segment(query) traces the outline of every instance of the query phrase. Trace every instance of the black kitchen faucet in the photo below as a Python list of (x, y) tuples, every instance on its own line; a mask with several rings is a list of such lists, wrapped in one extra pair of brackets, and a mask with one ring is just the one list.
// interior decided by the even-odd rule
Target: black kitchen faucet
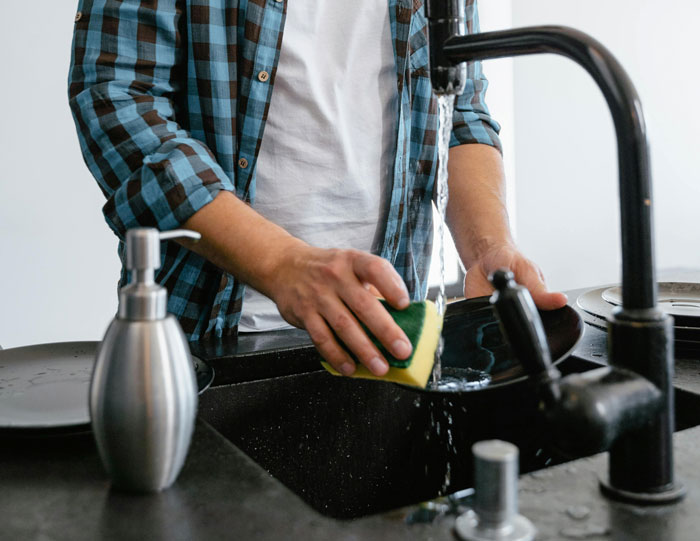
[(544, 53), (560, 54), (577, 62), (591, 75), (602, 91), (611, 112), (617, 136), (621, 219), (622, 267), (622, 306), (616, 309), (608, 320), (608, 345), (610, 366), (562, 378), (551, 364), (539, 317), (526, 290), (517, 286), (506, 272), (498, 272), (493, 280), (497, 290), (494, 299), (497, 313), (515, 354), (527, 369), (540, 394), (545, 413), (552, 421), (554, 444), (577, 455), (609, 450), (609, 477), (600, 483), (604, 493), (613, 498), (648, 504), (675, 502), (683, 496), (685, 490), (674, 480), (672, 435), (674, 426), (673, 367), (673, 319), (658, 309), (653, 249), (649, 156), (642, 107), (634, 86), (621, 65), (605, 47), (587, 34), (568, 27), (539, 26), (467, 35), (464, 0), (427, 0), (425, 6), (428, 23), (432, 85), (436, 94), (460, 94), (467, 75), (466, 62), (486, 59)]

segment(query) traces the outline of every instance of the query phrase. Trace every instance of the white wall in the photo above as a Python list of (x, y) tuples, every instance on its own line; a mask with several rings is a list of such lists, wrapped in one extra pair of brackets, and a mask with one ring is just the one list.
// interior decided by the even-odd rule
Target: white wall
[[(115, 239), (104, 223), (100, 210), (104, 199), (82, 161), (67, 103), (66, 81), (75, 2), (36, 2), (29, 18), (22, 2), (7, 2), (0, 20), (0, 43), (3, 77), (0, 89), (3, 117), (0, 127), (0, 346), (9, 347), (41, 342), (100, 339), (116, 308), (116, 282), (119, 269)], [(484, 71), (491, 80), (488, 101), (494, 115), (502, 124), (510, 194), (517, 203), (516, 232), (522, 248), (543, 267), (551, 287), (565, 289), (619, 280), (616, 153), (611, 122), (603, 100), (587, 75), (570, 61), (552, 56), (486, 62)], [(535, 24), (566, 24), (587, 31), (608, 46), (628, 69), (643, 101), (650, 133), (655, 190), (656, 245), (659, 267), (700, 267), (700, 156), (696, 126), (700, 126), (697, 89), (700, 84), (695, 57), (700, 50), (700, 35), (693, 26), (700, 17), (700, 4), (677, 0), (661, 4), (647, 0), (628, 0), (575, 2), (571, 0), (519, 0), (482, 0), (480, 8), (483, 30)]]
[(120, 266), (116, 252), (116, 239), (103, 221), (101, 210), (103, 198), (96, 184), (83, 164), (67, 102), (67, 77), (74, 16), (77, 2), (44, 0), (29, 7), (25, 2), (5, 2), (0, 20), (0, 56), (2, 65), (0, 143), (0, 343), (3, 348), (43, 342), (100, 339), (116, 308), (116, 283)]
[[(515, 59), (515, 129), (517, 229), (519, 245), (543, 268), (550, 287), (564, 289), (619, 281), (620, 273), (616, 145), (609, 113), (601, 94), (588, 75), (572, 61), (550, 55)], [(611, 50), (632, 77), (644, 106), (650, 141), (653, 176), (657, 268), (700, 267), (700, 152), (698, 92), (700, 81), (698, 70), (700, 3), (676, 0), (661, 3), (650, 0), (589, 0), (583, 3), (570, 0), (517, 0), (512, 3), (513, 26), (560, 24), (576, 27), (594, 36)]]
[[(116, 283), (120, 266), (116, 253), (116, 239), (105, 224), (100, 210), (104, 200), (95, 182), (83, 164), (67, 102), (66, 84), (76, 2), (44, 0), (35, 4), (31, 17), (27, 17), (26, 6), (19, 2), (7, 3), (0, 19), (0, 46), (4, 83), (0, 88), (0, 101), (3, 105), (3, 120), (0, 127), (0, 252), (2, 259), (0, 274), (0, 346), (6, 348), (36, 343), (75, 340), (99, 340), (116, 309)], [(489, 92), (489, 106), (504, 127), (504, 141), (512, 137), (512, 75), (511, 60), (493, 62), (485, 69), (493, 84)], [(483, 30), (510, 26), (510, 0), (490, 0), (480, 7)], [(454, 249), (451, 261), (456, 262)]]
[[(514, 59), (505, 58), (488, 61), (483, 64), (484, 72), (489, 81), (489, 86), (486, 97), (491, 114), (501, 125), (500, 137), (503, 145), (504, 162), (506, 177), (506, 187), (507, 203), (512, 229), (517, 231), (515, 187), (516, 157), (514, 152), (515, 144), (514, 77)], [(511, 0), (481, 0), (478, 5), (482, 32), (506, 29), (512, 27), (512, 11)]]

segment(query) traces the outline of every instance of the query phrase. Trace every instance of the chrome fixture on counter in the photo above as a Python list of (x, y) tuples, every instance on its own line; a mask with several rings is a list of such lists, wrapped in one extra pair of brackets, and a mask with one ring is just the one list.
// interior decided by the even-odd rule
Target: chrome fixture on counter
[(136, 228), (126, 232), (126, 265), (132, 276), (131, 282), (121, 289), (118, 314), (109, 327), (98, 352), (90, 389), (90, 409), (91, 423), (100, 455), (115, 487), (139, 491), (159, 491), (171, 485), (179, 473), (188, 451), (197, 410), (197, 383), (188, 344), (177, 319), (166, 313), (167, 291), (154, 281), (154, 270), (160, 267), (160, 241), (183, 237), (198, 239), (200, 234), (180, 229), (163, 233), (153, 228)]
[[(622, 248), (622, 304), (608, 320), (609, 363), (616, 369), (607, 376), (600, 374), (594, 383), (580, 375), (582, 386), (576, 391), (595, 393), (597, 398), (614, 401), (609, 395), (629, 388), (612, 373), (629, 377), (631, 386), (645, 396), (643, 407), (637, 399), (641, 396), (632, 392), (620, 406), (618, 421), (634, 418), (638, 407), (644, 410), (648, 423), (623, 430), (608, 424), (599, 443), (609, 449), (609, 481), (600, 485), (610, 497), (642, 503), (672, 502), (683, 496), (683, 489), (674, 481), (672, 435), (674, 423), (673, 380), (673, 338), (672, 319), (658, 309), (653, 253), (650, 174), (647, 142), (641, 104), (634, 87), (627, 74), (611, 53), (592, 37), (571, 28), (548, 26), (532, 27), (464, 36), (464, 25), (457, 22), (465, 16), (459, 0), (427, 0), (426, 7), (428, 21), (432, 81), (437, 93), (456, 92), (464, 85), (456, 79), (467, 73), (456, 68), (460, 63), (485, 59), (543, 53), (561, 54), (577, 62), (592, 76), (602, 91), (611, 112), (617, 134)], [(557, 380), (551, 369), (543, 368), (537, 376), (548, 400), (556, 400), (556, 385), (552, 388), (548, 382)], [(538, 348), (520, 353), (538, 360), (546, 359)], [(650, 391), (648, 383), (655, 388), (656, 393)], [(652, 404), (658, 400), (658, 411)]]
[(458, 537), (465, 541), (531, 541), (535, 539), (536, 529), (526, 517), (518, 514), (518, 447), (508, 442), (497, 440), (478, 441), (472, 448), (475, 463), (474, 490), (475, 497), (474, 508), (456, 519), (455, 530)]

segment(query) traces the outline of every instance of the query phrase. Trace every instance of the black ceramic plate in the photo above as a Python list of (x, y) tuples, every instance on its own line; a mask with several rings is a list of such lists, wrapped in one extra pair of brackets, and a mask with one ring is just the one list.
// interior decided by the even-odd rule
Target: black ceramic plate
[[(674, 345), (676, 358), (684, 358), (689, 355), (696, 359), (699, 351), (700, 353), (700, 332), (698, 328), (690, 327), (684, 327), (674, 326)], [(581, 312), (584, 323), (601, 330), (607, 333), (607, 320), (601, 317), (583, 311)]]
[[(448, 304), (443, 327), (444, 349), (442, 355), (443, 376), (450, 376), (460, 378), (473, 376), (476, 383), (480, 378), (483, 384), (474, 385), (469, 391), (486, 390), (525, 379), (526, 375), (522, 366), (514, 357), (501, 331), (493, 309), (486, 296)], [(566, 306), (557, 310), (540, 312), (552, 359), (555, 364), (565, 359), (572, 351), (582, 336), (584, 327), (581, 317), (573, 308)], [(427, 392), (442, 392), (428, 388)]]
[[(700, 326), (700, 283), (676, 282), (659, 282), (657, 288), (657, 301), (659, 309), (673, 316), (679, 325), (685, 324), (696, 327)], [(611, 304), (618, 306), (622, 304), (622, 290), (620, 286), (606, 288), (601, 295), (604, 300)]]
[[(27, 346), (0, 351), (0, 429), (1, 433), (56, 434), (77, 433), (89, 431), (88, 395), (90, 379), (99, 342), (67, 342)], [(203, 392), (212, 382), (214, 375), (213, 369), (197, 358), (193, 358), (199, 392)]]
[[(696, 310), (686, 307), (674, 307), (672, 300), (681, 298), (679, 292), (686, 292), (686, 301), (688, 296), (687, 292), (695, 289), (681, 287), (687, 285), (699, 285), (697, 284), (671, 283), (661, 282), (659, 286), (659, 308), (673, 316), (675, 341), (700, 342), (700, 319), (694, 316), (680, 315), (680, 310)], [(577, 306), (587, 314), (586, 322), (607, 331), (606, 322), (616, 305), (605, 300), (605, 296), (612, 300), (617, 298), (618, 289), (606, 286), (586, 291), (579, 296), (576, 302)]]

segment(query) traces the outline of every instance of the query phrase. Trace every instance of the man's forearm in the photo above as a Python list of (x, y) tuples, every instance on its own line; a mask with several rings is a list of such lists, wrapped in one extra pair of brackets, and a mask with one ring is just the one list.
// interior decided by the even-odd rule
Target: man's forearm
[(481, 144), (466, 144), (450, 148), (448, 165), (449, 179), (449, 197), (447, 211), (447, 222), (454, 239), (460, 257), (465, 266), (469, 268), (492, 248), (513, 243), (510, 231), (505, 198), (505, 182), (503, 164), (500, 153), (493, 147)]
[(360, 322), (364, 323), (372, 335), (381, 337), (383, 346), (399, 359), (406, 359), (413, 349), (405, 334), (373, 294), (377, 292), (396, 308), (402, 309), (409, 305), (409, 297), (402, 280), (390, 263), (377, 256), (356, 250), (330, 250), (313, 247), (289, 234), (228, 192), (223, 191), (185, 222), (184, 226), (203, 234), (199, 243), (182, 242), (188, 247), (272, 299), (285, 320), (298, 327), (306, 329), (321, 355), (343, 374), (351, 375), (356, 367), (346, 348), (375, 375), (384, 375), (388, 369), (387, 362), (362, 328)]
[(198, 211), (183, 226), (201, 233), (203, 238), (198, 242), (182, 241), (188, 248), (198, 253), (222, 269), (267, 295), (271, 296), (270, 285), (277, 271), (278, 261), (282, 255), (305, 243), (291, 235), (282, 228), (266, 219), (230, 192), (221, 191), (212, 202)]

